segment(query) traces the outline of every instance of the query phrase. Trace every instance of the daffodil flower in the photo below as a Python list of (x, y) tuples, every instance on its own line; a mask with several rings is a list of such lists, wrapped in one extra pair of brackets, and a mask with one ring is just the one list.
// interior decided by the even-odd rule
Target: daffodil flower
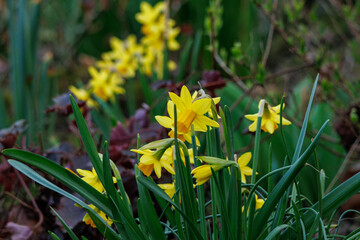
[[(104, 189), (104, 188), (94, 168), (93, 167), (92, 171), (85, 170), (81, 169), (76, 169), (79, 175), (83, 176), (81, 179), (90, 185), (98, 191), (102, 193)], [(117, 179), (113, 177), (113, 182), (116, 183)]]
[(173, 197), (176, 191), (175, 190), (175, 182), (172, 183), (160, 184), (158, 184), (159, 187), (164, 190), (167, 195), (171, 198)]
[[(265, 102), (265, 104), (262, 116), (261, 127), (262, 130), (271, 134), (278, 128), (278, 124), (280, 124), (280, 104), (274, 107), (271, 107), (269, 103)], [(254, 132), (256, 131), (258, 113), (254, 113), (256, 114), (251, 114), (245, 115), (245, 118), (250, 119), (248, 120), (254, 121), (249, 127), (249, 131)], [(292, 123), (291, 122), (283, 117), (282, 120), (282, 124), (285, 125), (289, 125)], [(261, 100), (259, 103), (259, 107), (260, 109), (260, 104)], [(284, 109), (285, 105), (284, 103), (283, 107)]]
[(156, 21), (161, 12), (163, 12), (165, 8), (165, 6), (164, 2), (159, 2), (153, 7), (147, 2), (143, 1), (145, 2), (141, 2), (140, 7), (140, 13), (137, 13), (135, 16), (136, 19), (139, 23), (144, 24), (149, 24), (147, 23), (152, 22)]
[[(261, 208), (265, 202), (265, 200), (261, 198), (257, 198), (259, 197), (255, 194), (255, 210), (257, 210)], [(242, 208), (242, 213), (244, 210), (244, 205)], [(248, 208), (247, 215), (249, 214), (249, 210)]]
[(247, 152), (243, 154), (238, 158), (237, 162), (241, 172), (241, 181), (244, 183), (246, 183), (246, 177), (244, 176), (251, 176), (252, 174), (252, 169), (246, 165), (248, 164), (250, 160), (252, 155), (251, 152)]
[[(172, 166), (172, 160), (166, 157), (163, 157), (163, 152), (159, 157), (159, 152), (164, 150), (159, 150), (153, 151), (149, 149), (141, 150), (136, 149), (132, 149), (130, 150), (137, 153), (142, 154), (142, 155), (140, 159), (141, 167), (138, 168), (145, 174), (146, 174), (150, 172), (151, 173), (153, 168), (157, 177), (161, 179), (161, 170), (163, 166), (170, 174), (171, 172), (174, 176), (175, 172)], [(144, 171), (144, 165), (147, 165), (148, 167), (144, 173), (143, 169)]]
[[(92, 204), (89, 204), (91, 205), (87, 205), (91, 208), (105, 221), (110, 226), (112, 225), (113, 221), (105, 215), (105, 213), (100, 210)], [(86, 213), (82, 220), (85, 224), (89, 225), (94, 228), (96, 228), (96, 226), (88, 213)]]
[(109, 100), (114, 100), (115, 94), (122, 94), (126, 91), (120, 86), (124, 82), (122, 78), (118, 75), (106, 69), (102, 69), (98, 72), (95, 67), (90, 67), (89, 72), (92, 77), (89, 83), (89, 86), (92, 91), (93, 95), (94, 94), (105, 101)]
[(225, 167), (223, 165), (219, 165), (213, 164), (215, 165), (211, 165), (205, 164), (207, 165), (202, 165), (192, 170), (191, 174), (193, 174), (193, 177), (196, 178), (196, 185), (198, 186), (203, 184), (209, 180), (212, 176), (212, 173), (211, 168), (215, 172)]
[(215, 121), (204, 115), (206, 113), (210, 110), (211, 106), (211, 99), (207, 98), (197, 99), (193, 100), (191, 95), (187, 87), (183, 86), (181, 90), (180, 96), (176, 95), (175, 93), (169, 92), (169, 95), (172, 101), (169, 101), (167, 106), (169, 117), (163, 116), (157, 116), (155, 117), (159, 124), (166, 128), (170, 128), (169, 136), (174, 138), (174, 114), (173, 107), (175, 103), (177, 110), (177, 124), (178, 138), (182, 140), (183, 139), (191, 143), (191, 134), (190, 127), (192, 123), (194, 126), (194, 130), (197, 131), (206, 132), (208, 126), (215, 127), (219, 127), (219, 124)]

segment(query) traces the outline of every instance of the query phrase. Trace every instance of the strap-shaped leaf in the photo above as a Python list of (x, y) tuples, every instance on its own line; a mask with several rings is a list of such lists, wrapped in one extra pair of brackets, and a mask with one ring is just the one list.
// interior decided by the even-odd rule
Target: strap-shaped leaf
[(62, 189), (57, 186), (41, 176), (36, 172), (32, 169), (26, 165), (20, 162), (13, 160), (8, 160), (9, 164), (36, 182), (68, 198), (78, 204), (86, 210), (95, 224), (99, 231), (103, 233), (106, 238), (111, 239), (122, 239), (94, 210), (81, 200), (73, 195)]
[(46, 158), (36, 154), (22, 150), (16, 149), (5, 149), (2, 153), (6, 156), (10, 158), (18, 160), (27, 164), (31, 165), (52, 176), (59, 181), (74, 191), (78, 193), (88, 201), (92, 203), (101, 210), (108, 216), (113, 217), (110, 209), (108, 206), (108, 201), (106, 197), (99, 192), (76, 175), (67, 170), (60, 165)]

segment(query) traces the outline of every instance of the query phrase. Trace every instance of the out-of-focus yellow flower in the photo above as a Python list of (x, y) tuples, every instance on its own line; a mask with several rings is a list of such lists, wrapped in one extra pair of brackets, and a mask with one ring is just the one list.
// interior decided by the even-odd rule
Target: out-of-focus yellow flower
[(143, 47), (137, 43), (137, 39), (134, 35), (130, 35), (124, 41), (113, 36), (110, 40), (110, 45), (112, 49), (110, 52), (107, 52), (102, 55), (102, 60), (97, 62), (97, 66), (100, 68), (104, 68), (112, 71), (117, 73), (123, 77), (134, 77), (136, 72), (139, 67), (139, 59), (141, 58), (143, 51)]
[[(278, 124), (280, 124), (280, 104), (274, 107), (270, 107), (272, 106), (264, 100), (262, 99), (259, 103), (259, 110), (261, 101), (265, 101), (261, 124), (261, 129), (265, 132), (269, 132), (271, 135), (278, 127), (277, 123)], [(245, 118), (250, 119), (248, 120), (254, 121), (249, 127), (249, 131), (254, 132), (256, 131), (258, 113), (254, 113), (256, 114), (251, 114), (245, 115)], [(283, 117), (282, 120), (282, 124), (285, 125), (289, 125), (292, 123), (291, 122)], [(283, 108), (286, 107), (284, 103)]]
[[(160, 149), (160, 150), (153, 151), (149, 149), (142, 150), (136, 149), (131, 149), (131, 151), (138, 153), (143, 155), (140, 157), (141, 169), (139, 166), (139, 168), (145, 175), (149, 176), (154, 168), (155, 173), (158, 178), (161, 178), (161, 170), (163, 166), (170, 174), (171, 172), (174, 176), (175, 172), (172, 166), (172, 159), (166, 158), (168, 157), (163, 157), (163, 155), (164, 151)], [(147, 165), (148, 167), (147, 168), (143, 165)]]
[(135, 17), (138, 22), (145, 25), (152, 22), (156, 21), (160, 14), (164, 11), (165, 7), (165, 6), (164, 2), (159, 2), (153, 7), (147, 2), (143, 1), (145, 2), (141, 2), (140, 6), (140, 10), (141, 12), (136, 14)]
[(168, 184), (158, 184), (159, 187), (164, 190), (167, 195), (171, 198), (172, 198), (176, 191), (175, 190), (175, 182)]
[(169, 95), (171, 99), (168, 103), (168, 111), (169, 117), (163, 116), (157, 116), (155, 117), (159, 124), (166, 128), (170, 128), (169, 136), (174, 138), (174, 112), (173, 107), (175, 103), (177, 110), (177, 123), (178, 139), (185, 140), (191, 143), (191, 134), (190, 127), (193, 123), (195, 131), (207, 132), (207, 126), (215, 127), (219, 127), (219, 124), (215, 121), (203, 115), (210, 110), (211, 104), (211, 99), (207, 98), (197, 99), (193, 100), (189, 91), (186, 86), (182, 86), (180, 97), (174, 93), (170, 92)]
[(237, 162), (239, 166), (241, 173), (241, 181), (244, 183), (246, 183), (246, 177), (244, 176), (251, 176), (252, 174), (252, 169), (246, 165), (248, 164), (250, 160), (252, 155), (251, 152), (247, 152), (243, 154), (238, 158)]
[(102, 69), (98, 72), (94, 67), (90, 67), (89, 72), (92, 77), (92, 78), (89, 83), (89, 86), (93, 94), (102, 99), (105, 101), (110, 100), (114, 100), (116, 94), (122, 94), (126, 91), (120, 86), (123, 84), (123, 79), (118, 75), (106, 69)]
[[(89, 204), (91, 205), (87, 205), (91, 208), (110, 226), (112, 225), (113, 221), (105, 215), (105, 213), (100, 210), (92, 204)], [(86, 213), (82, 220), (85, 224), (89, 225), (94, 228), (96, 228), (96, 226), (92, 220), (89, 214), (87, 213)]]
[(70, 86), (69, 89), (76, 97), (77, 99), (81, 101), (85, 101), (87, 105), (87, 106), (92, 107), (96, 106), (97, 104), (91, 97), (91, 92), (89, 90), (80, 88), (76, 88), (75, 86)]
[(215, 165), (202, 165), (192, 170), (191, 174), (193, 174), (193, 177), (196, 178), (196, 185), (201, 185), (208, 181), (212, 176), (212, 173), (211, 168), (212, 168), (214, 172), (221, 170), (221, 169), (225, 167), (222, 165), (213, 164)]
[[(79, 175), (83, 176), (81, 179), (90, 185), (98, 191), (102, 193), (104, 189), (104, 188), (94, 168), (93, 167), (92, 171), (85, 170), (81, 169), (76, 169)], [(113, 177), (113, 182), (116, 183), (117, 181), (115, 177)]]

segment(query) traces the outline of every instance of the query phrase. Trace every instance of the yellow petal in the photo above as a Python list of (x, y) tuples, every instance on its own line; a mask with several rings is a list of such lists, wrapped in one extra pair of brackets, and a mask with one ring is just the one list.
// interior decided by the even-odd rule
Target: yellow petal
[(219, 103), (221, 99), (221, 97), (217, 97), (213, 98), (213, 100), (215, 105)]
[(173, 119), (174, 119), (174, 104), (173, 102), (169, 100), (167, 103), (167, 110), (170, 118)]
[(249, 162), (251, 160), (252, 154), (251, 152), (247, 152), (243, 154), (238, 158), (238, 164), (241, 166), (246, 166)]
[(245, 115), (245, 119), (246, 118), (250, 120), (253, 121), (257, 120), (258, 116), (258, 113), (254, 113), (256, 114), (249, 114)]
[[(274, 110), (276, 113), (280, 113), (280, 108), (281, 104), (278, 105), (274, 107), (271, 107), (273, 111)], [(285, 106), (285, 102), (283, 105), (283, 110)]]
[(193, 102), (192, 107), (191, 107), (194, 112), (199, 115), (202, 115), (209, 111), (211, 106), (211, 99), (207, 98), (206, 99), (202, 99), (196, 100)]
[(174, 122), (171, 118), (164, 116), (155, 116), (156, 121), (162, 126), (166, 128), (172, 128)]
[(78, 174), (85, 177), (88, 176), (92, 177), (93, 175), (91, 171), (81, 169), (77, 169), (75, 170), (79, 173)]
[(274, 121), (268, 120), (265, 122), (265, 126), (266, 130), (264, 128), (264, 131), (268, 130), (267, 131), (271, 134), (274, 132), (275, 128), (274, 124), (276, 123), (272, 122)]
[(158, 178), (161, 178), (161, 165), (159, 161), (155, 161), (157, 162), (154, 162), (154, 169), (155, 173)]
[(161, 164), (170, 174), (175, 175), (175, 172), (173, 168), (168, 162), (162, 161), (161, 160)]
[(186, 109), (184, 104), (181, 98), (174, 93), (173, 92), (169, 92), (169, 96), (173, 102), (176, 106), (179, 111), (185, 111), (185, 109)]
[(190, 108), (192, 104), (192, 98), (190, 93), (187, 87), (184, 85), (181, 90), (181, 95), (180, 93), (181, 98), (185, 104), (186, 109), (187, 108)]
[(249, 127), (249, 131), (252, 132), (256, 132), (257, 122), (257, 120), (255, 120)]
[(144, 155), (140, 158), (140, 162), (146, 165), (155, 164), (153, 163), (158, 161), (152, 156), (152, 155)]
[(252, 169), (250, 167), (246, 166), (241, 168), (241, 173), (247, 176), (251, 176), (252, 174)]
[(154, 168), (154, 165), (153, 164), (147, 165), (144, 164), (140, 162), (138, 166), (138, 168), (142, 171), (144, 175), (149, 176), (150, 176)]

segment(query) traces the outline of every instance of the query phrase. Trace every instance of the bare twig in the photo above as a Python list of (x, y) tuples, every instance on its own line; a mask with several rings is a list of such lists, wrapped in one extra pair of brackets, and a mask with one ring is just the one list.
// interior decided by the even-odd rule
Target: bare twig
[(33, 228), (33, 229), (37, 229), (38, 228), (42, 225), (44, 218), (44, 217), (35, 200), (31, 193), (22, 176), (15, 168), (15, 172), (21, 184), (28, 195), (36, 212), (38, 213), (39, 217), (39, 219), (37, 223)]
[(255, 78), (252, 76), (239, 77), (231, 71), (231, 70), (225, 63), (217, 53), (215, 55), (215, 59), (216, 61), (219, 65), (224, 71), (225, 72), (230, 76), (231, 76), (230, 80), (237, 84), (243, 91), (248, 91), (248, 87), (243, 83), (243, 80)]
[[(275, 27), (273, 23), (271, 23), (267, 40), (266, 46), (263, 57), (262, 62), (263, 67), (264, 67), (265, 69), (266, 65), (270, 52), (272, 43), (273, 35)], [(278, 0), (274, 0), (273, 5), (273, 12), (272, 17), (275, 18), (275, 16), (277, 8)]]

